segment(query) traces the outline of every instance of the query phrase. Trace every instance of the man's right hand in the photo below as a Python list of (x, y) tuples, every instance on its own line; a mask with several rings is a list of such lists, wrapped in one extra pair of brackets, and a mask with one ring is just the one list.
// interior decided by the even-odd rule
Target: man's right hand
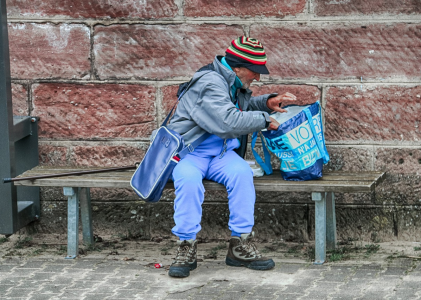
[(267, 129), (268, 130), (277, 130), (280, 125), (274, 118), (270, 117), (271, 122)]

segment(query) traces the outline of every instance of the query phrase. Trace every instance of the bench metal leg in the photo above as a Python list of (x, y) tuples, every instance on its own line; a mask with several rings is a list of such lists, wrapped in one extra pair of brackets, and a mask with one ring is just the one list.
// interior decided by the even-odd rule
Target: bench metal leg
[(315, 259), (314, 264), (324, 264), (326, 257), (326, 193), (316, 192), (312, 192), (312, 200), (315, 201)]
[(81, 188), (80, 191), (80, 204), (81, 216), (83, 235), (83, 240), (84, 244), (89, 246), (94, 244), (94, 236), (93, 238), (92, 220), (91, 201), (90, 194), (90, 188)]
[(332, 250), (336, 248), (337, 244), (336, 223), (335, 204), (335, 200), (334, 193), (332, 192), (328, 192), (326, 198), (326, 243), (327, 250)]
[(80, 188), (68, 187), (64, 187), (63, 190), (65, 196), (68, 196), (68, 233), (67, 254), (66, 259), (72, 259), (76, 258), (78, 254), (79, 242), (78, 236), (79, 214), (79, 198)]

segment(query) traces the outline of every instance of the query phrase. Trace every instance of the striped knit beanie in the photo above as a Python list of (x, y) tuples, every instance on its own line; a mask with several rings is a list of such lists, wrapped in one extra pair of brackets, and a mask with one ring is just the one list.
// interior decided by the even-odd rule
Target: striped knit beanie
[(261, 74), (270, 74), (266, 66), (267, 59), (265, 51), (262, 44), (256, 39), (242, 36), (233, 40), (230, 45), (226, 51), (226, 55), (225, 57), (228, 64), (232, 67), (245, 67), (254, 72)]

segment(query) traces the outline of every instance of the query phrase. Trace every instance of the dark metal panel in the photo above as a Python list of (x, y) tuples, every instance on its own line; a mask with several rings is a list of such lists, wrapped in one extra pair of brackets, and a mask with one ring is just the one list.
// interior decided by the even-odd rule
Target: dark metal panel
[[(15, 154), (16, 160), (15, 165), (17, 174), (21, 174), (27, 170), (37, 166), (39, 161), (38, 156), (38, 137), (37, 118), (33, 118), (29, 117), (28, 119), (30, 128), (29, 130), (30, 134), (15, 143)], [(17, 193), (18, 205), (20, 205), (21, 201), (30, 201), (33, 203), (31, 212), (33, 214), (23, 214), (19, 213), (19, 229), (31, 222), (37, 219), (40, 214), (40, 196), (39, 187), (29, 187), (19, 186), (17, 189)]]
[(11, 141), (15, 142), (24, 138), (30, 135), (31, 135), (31, 126), (32, 118), (28, 117), (14, 116), (13, 119), (14, 126), (13, 127), (13, 133), (10, 137)]
[[(14, 166), (14, 144), (9, 138), (13, 130), (13, 116), (11, 91), (10, 68), (8, 34), (6, 8), (6, 0), (0, 0), (0, 178), (11, 177), (15, 177), (16, 173)], [(18, 212), (17, 201), (17, 194), (16, 189), (13, 185), (0, 183), (0, 234), (11, 234), (15, 232), (18, 226), (18, 221), (17, 216)]]

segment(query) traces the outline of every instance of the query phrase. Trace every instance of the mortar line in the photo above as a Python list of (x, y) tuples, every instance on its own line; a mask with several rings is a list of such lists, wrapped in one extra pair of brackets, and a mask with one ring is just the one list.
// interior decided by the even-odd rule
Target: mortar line
[(122, 24), (145, 25), (163, 25), (180, 24), (207, 25), (205, 24), (238, 25), (281, 25), (287, 23), (306, 23), (310, 24), (318, 23), (318, 25), (325, 23), (330, 23), (363, 25), (383, 23), (394, 24), (405, 23), (416, 24), (421, 23), (420, 19), (415, 17), (406, 17), (401, 15), (387, 16), (377, 15), (375, 20), (372, 16), (357, 17), (357, 15), (353, 15), (346, 18), (339, 16), (335, 18), (327, 17), (318, 17), (311, 14), (308, 15), (303, 14), (297, 17), (288, 16), (284, 18), (279, 17), (255, 18), (246, 19), (240, 18), (225, 19), (213, 18), (196, 18), (180, 16), (175, 18), (153, 20), (141, 19), (124, 19), (126, 20), (116, 19), (110, 20), (87, 18), (88, 19), (59, 18), (45, 18), (41, 19), (33, 18), (20, 18), (8, 17), (8, 23), (50, 23), (54, 24), (67, 23), (75, 23), (89, 25), (102, 25), (106, 26)]
[[(144, 79), (137, 79), (137, 80), (128, 78), (114, 79), (105, 79), (101, 80), (97, 79), (91, 80), (75, 79), (31, 79), (32, 84), (53, 83), (86, 84), (126, 84), (130, 85), (142, 84), (147, 85), (156, 84), (160, 86), (179, 84), (191, 79), (190, 74), (185, 76), (172, 79), (150, 80)], [(346, 81), (348, 80), (340, 81), (331, 81), (319, 80), (315, 81), (302, 79), (284, 79), (281, 78), (268, 80), (263, 79), (257, 83), (253, 83), (252, 87), (255, 86), (274, 85), (272, 84), (281, 85), (288, 85), (295, 84), (293, 85), (334, 86), (360, 86), (361, 84), (360, 80)], [(386, 86), (388, 85), (417, 86), (421, 85), (419, 79), (414, 79), (414, 81), (401, 80), (399, 81), (368, 81), (363, 82), (365, 87)], [(28, 81), (28, 79), (11, 78), (12, 83), (22, 84)]]
[[(77, 140), (59, 139), (55, 139), (43, 138), (39, 140), (40, 144), (51, 145), (55, 145), (59, 146), (67, 144), (77, 145), (90, 144), (115, 144), (119, 143), (130, 144), (138, 144), (142, 142), (149, 144), (149, 137), (142, 137), (144, 138), (122, 139), (123, 138), (109, 139), (106, 138), (102, 139), (95, 139)], [(398, 143), (383, 143), (383, 144), (371, 142), (366, 144), (360, 143), (340, 143), (326, 142), (327, 146), (347, 147), (362, 148), (368, 148), (373, 147), (380, 148), (378, 147), (393, 148), (404, 148), (411, 149), (416, 148), (421, 146), (421, 144), (411, 144), (403, 145), (402, 142)], [(261, 145), (261, 141), (255, 144), (257, 145)], [(250, 143), (247, 144), (250, 146)]]

